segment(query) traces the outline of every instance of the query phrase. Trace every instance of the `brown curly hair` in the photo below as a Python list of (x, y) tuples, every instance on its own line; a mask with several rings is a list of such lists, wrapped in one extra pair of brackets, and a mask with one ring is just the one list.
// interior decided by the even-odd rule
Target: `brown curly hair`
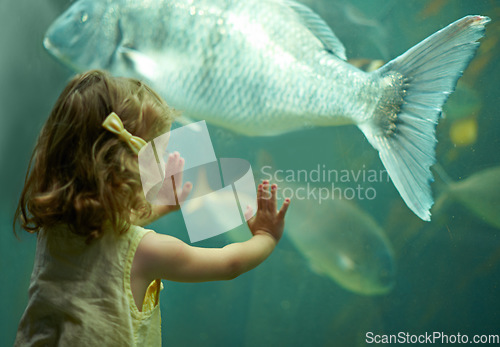
[(103, 120), (112, 112), (118, 113), (127, 131), (148, 141), (168, 131), (177, 113), (172, 109), (147, 85), (135, 79), (114, 77), (103, 71), (94, 70), (74, 77), (61, 93), (40, 134), (30, 160), (24, 187), (14, 217), (14, 233), (16, 221), (20, 220), (22, 228), (33, 233), (59, 223), (66, 224), (73, 233), (86, 237), (88, 242), (101, 236), (104, 231), (103, 224), (109, 221), (114, 232), (123, 233), (129, 228), (131, 212), (135, 211), (141, 217), (148, 217), (151, 213), (151, 205), (146, 202), (142, 193), (137, 157), (124, 141), (102, 127)]

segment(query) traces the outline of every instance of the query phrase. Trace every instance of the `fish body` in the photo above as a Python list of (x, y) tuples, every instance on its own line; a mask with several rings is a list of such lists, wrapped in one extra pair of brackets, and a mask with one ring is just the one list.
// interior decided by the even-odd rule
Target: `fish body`
[(343, 124), (356, 124), (379, 153), (382, 161), (405, 202), (421, 219), (430, 220), (430, 207), (434, 204), (429, 183), (433, 178), (429, 168), (435, 161), (435, 127), (445, 101), (476, 50), (489, 18), (480, 16), (468, 16), (449, 25), (376, 71), (367, 73), (347, 63), (344, 46), (321, 18), (307, 7), (292, 0), (111, 0), (79, 0), (53, 23), (44, 40), (45, 47), (57, 58), (77, 71), (99, 68), (107, 70), (114, 74), (145, 79), (173, 106), (191, 117), (250, 136), (274, 135), (313, 126), (331, 126)]
[[(68, 14), (67, 18), (80, 18), (78, 28), (70, 34), (60, 31), (61, 24), (56, 23), (48, 32), (45, 44), (54, 55), (64, 61), (69, 61), (74, 70), (81, 71), (93, 68), (106, 69), (114, 74), (146, 78), (173, 107), (183, 110), (190, 118), (201, 119), (246, 135), (272, 135), (302, 128), (304, 124), (317, 125), (333, 125), (341, 123), (351, 123), (358, 117), (371, 113), (379, 93), (373, 77), (345, 62), (344, 47), (330, 31), (331, 47), (330, 51), (306, 25), (299, 12), (284, 1), (231, 1), (227, 0), (205, 1), (133, 1), (127, 0), (104, 2), (80, 0)], [(80, 42), (71, 49), (62, 48), (70, 38), (78, 37)], [(308, 8), (295, 4), (300, 10)], [(71, 20), (62, 24), (67, 27)]]

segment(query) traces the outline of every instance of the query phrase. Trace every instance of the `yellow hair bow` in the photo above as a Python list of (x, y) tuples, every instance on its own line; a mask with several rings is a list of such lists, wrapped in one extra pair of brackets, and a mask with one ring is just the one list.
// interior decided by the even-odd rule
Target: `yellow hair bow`
[(104, 128), (113, 133), (118, 135), (122, 140), (128, 144), (130, 148), (134, 151), (135, 154), (138, 154), (140, 150), (147, 143), (141, 138), (133, 135), (125, 129), (123, 124), (121, 120), (116, 113), (112, 112), (107, 117), (102, 124)]

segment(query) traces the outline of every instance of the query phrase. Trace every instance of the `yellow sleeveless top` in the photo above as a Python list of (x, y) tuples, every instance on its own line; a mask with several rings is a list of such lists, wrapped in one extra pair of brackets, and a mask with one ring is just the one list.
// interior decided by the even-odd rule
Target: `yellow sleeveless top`
[(28, 305), (20, 321), (15, 346), (37, 345), (50, 346), (161, 346), (161, 321), (159, 305), (159, 296), (162, 285), (159, 279), (151, 283), (146, 293), (141, 312), (134, 302), (130, 284), (130, 272), (134, 256), (139, 242), (146, 233), (154, 231), (132, 225), (124, 235), (116, 235), (112, 232), (105, 232), (103, 236), (89, 245), (85, 244), (85, 239), (72, 233), (65, 227), (60, 226), (38, 232), (35, 260), (29, 291)]

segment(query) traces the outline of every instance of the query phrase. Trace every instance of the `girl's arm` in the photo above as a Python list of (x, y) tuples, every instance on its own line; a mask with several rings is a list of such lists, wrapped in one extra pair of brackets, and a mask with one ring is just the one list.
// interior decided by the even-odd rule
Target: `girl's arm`
[[(233, 279), (241, 274), (254, 268), (262, 262), (271, 254), (282, 235), (284, 226), (284, 218), (290, 202), (288, 198), (278, 212), (276, 208), (276, 196), (277, 186), (273, 185), (269, 194), (269, 182), (265, 181), (259, 186), (257, 199), (258, 207), (256, 215), (249, 220), (248, 224), (253, 236), (250, 240), (244, 242), (230, 244), (222, 248), (203, 248), (190, 246), (180, 240), (170, 236), (150, 232), (145, 235), (138, 246), (133, 263), (134, 273), (143, 278), (146, 283), (157, 278), (183, 282), (197, 282)], [(251, 214), (252, 210), (248, 209), (246, 214)]]

